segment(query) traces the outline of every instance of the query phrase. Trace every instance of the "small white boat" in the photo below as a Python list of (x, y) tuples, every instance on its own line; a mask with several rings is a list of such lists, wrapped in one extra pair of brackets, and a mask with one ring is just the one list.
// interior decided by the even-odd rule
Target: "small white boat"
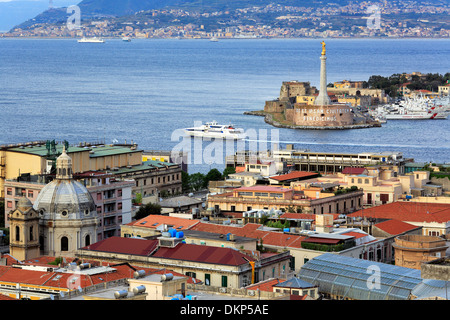
[(245, 134), (243, 128), (236, 128), (232, 125), (223, 125), (219, 124), (215, 121), (211, 121), (213, 122), (208, 122), (198, 127), (185, 128), (184, 131), (188, 136), (195, 137), (215, 138), (228, 139), (239, 140), (245, 138)]
[(84, 37), (79, 40), (78, 39), (78, 43), (104, 43), (105, 41), (103, 39), (95, 37), (91, 38), (88, 38)]
[(209, 41), (214, 42), (218, 42), (219, 40), (215, 37), (213, 37), (209, 39), (211, 40)]
[(125, 42), (131, 42), (131, 38), (129, 37), (124, 37), (121, 39)]

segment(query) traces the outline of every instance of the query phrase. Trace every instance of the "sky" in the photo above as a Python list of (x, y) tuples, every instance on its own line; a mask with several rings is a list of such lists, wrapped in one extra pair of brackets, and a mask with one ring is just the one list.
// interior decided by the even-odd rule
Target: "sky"
[[(0, 31), (8, 31), (15, 26), (29, 19), (33, 18), (44, 11), (48, 9), (49, 4), (49, 0), (0, 0)], [(66, 7), (71, 5), (78, 4), (82, 0), (53, 0), (53, 7)]]

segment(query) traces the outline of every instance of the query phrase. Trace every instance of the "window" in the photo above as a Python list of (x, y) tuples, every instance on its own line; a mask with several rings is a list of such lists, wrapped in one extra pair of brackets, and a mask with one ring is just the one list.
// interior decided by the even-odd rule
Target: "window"
[(28, 194), (28, 198), (33, 198), (33, 191), (29, 190), (27, 194)]
[(365, 179), (365, 184), (369, 184), (369, 179)]
[(255, 193), (254, 195), (258, 197), (268, 197), (268, 193), (262, 192), (255, 192)]
[(16, 233), (15, 237), (16, 241), (20, 241), (20, 228), (21, 227), (17, 226), (15, 228), (15, 233)]
[(12, 195), (12, 188), (7, 188), (7, 195)]
[(33, 226), (30, 226), (29, 231), (29, 239), (30, 241), (34, 241), (33, 232)]
[(61, 238), (61, 251), (68, 251), (69, 249), (69, 243), (68, 238), (64, 236), (64, 237)]
[(122, 189), (118, 189), (117, 191), (117, 195), (118, 197), (122, 197)]
[(222, 282), (221, 280), (222, 287), (227, 287), (227, 276), (222, 276)]
[(211, 285), (210, 282), (210, 274), (205, 274), (205, 285), (209, 286)]
[(122, 202), (119, 202), (117, 205), (117, 209), (120, 210), (122, 209)]
[(97, 200), (102, 200), (102, 193), (97, 193)]
[(271, 193), (270, 196), (273, 197), (278, 198), (282, 198), (283, 196), (283, 194), (281, 193)]
[(89, 246), (90, 244), (90, 235), (86, 235), (85, 240), (85, 246)]
[(7, 208), (12, 208), (13, 204), (12, 206), (12, 201), (8, 201), (7, 204)]

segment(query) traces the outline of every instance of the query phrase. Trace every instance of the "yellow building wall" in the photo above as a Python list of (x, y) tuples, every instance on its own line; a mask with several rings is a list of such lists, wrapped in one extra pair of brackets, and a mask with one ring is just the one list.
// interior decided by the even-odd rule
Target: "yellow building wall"
[(6, 179), (13, 179), (18, 177), (21, 173), (41, 174), (45, 171), (46, 163), (45, 159), (44, 159), (39, 156), (29, 154), (14, 152), (6, 152)]
[(5, 152), (4, 155), (5, 159), (4, 161), (5, 165), (0, 176), (0, 198), (5, 196), (4, 184), (6, 179), (12, 179), (17, 178), (21, 174), (25, 173), (36, 174), (40, 174), (45, 170), (46, 164), (45, 160), (38, 156), (28, 154), (24, 154), (15, 152)]
[(74, 173), (89, 171), (89, 152), (88, 150), (81, 152), (77, 152), (71, 153), (69, 148), (68, 156), (69, 155), (72, 159), (72, 164), (73, 172), (76, 172)]

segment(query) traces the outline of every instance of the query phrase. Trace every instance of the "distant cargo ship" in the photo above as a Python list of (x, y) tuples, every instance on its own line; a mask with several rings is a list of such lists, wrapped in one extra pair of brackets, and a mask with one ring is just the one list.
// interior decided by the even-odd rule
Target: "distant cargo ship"
[(79, 40), (78, 39), (78, 43), (104, 43), (105, 41), (103, 39), (95, 37), (91, 38), (88, 38), (84, 37)]
[(214, 121), (212, 122), (208, 122), (205, 124), (198, 127), (185, 128), (184, 130), (186, 134), (192, 137), (200, 137), (213, 138), (230, 139), (239, 140), (245, 138), (245, 134), (243, 128), (236, 128), (231, 125), (221, 125)]

